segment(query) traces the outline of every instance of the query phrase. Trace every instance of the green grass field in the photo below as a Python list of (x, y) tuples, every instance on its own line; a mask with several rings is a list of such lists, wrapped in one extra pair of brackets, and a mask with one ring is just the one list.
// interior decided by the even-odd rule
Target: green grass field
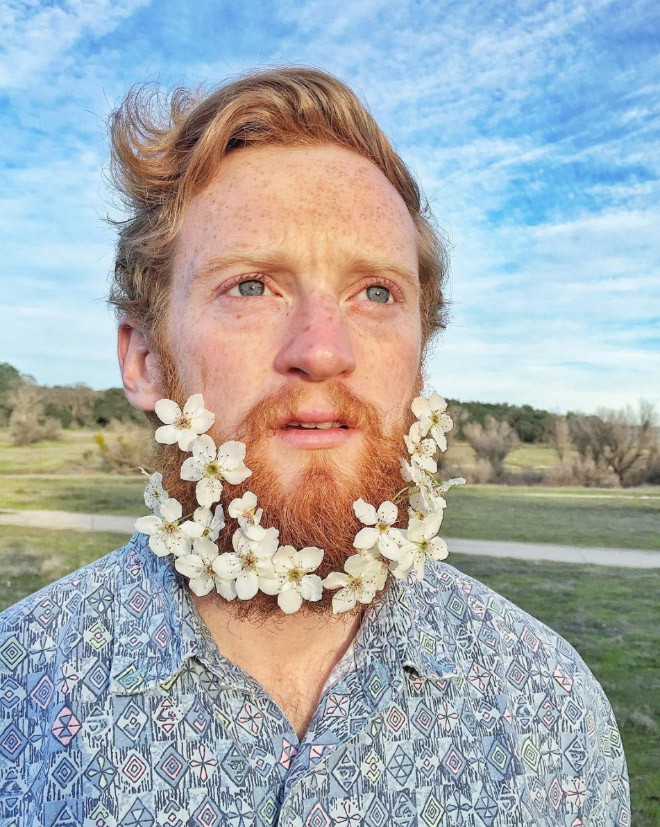
[[(527, 542), (542, 542), (584, 546), (598, 546), (660, 550), (660, 491), (639, 492), (585, 489), (550, 489), (477, 485), (451, 489), (447, 496), (448, 505), (441, 534), (452, 537)], [(0, 508), (61, 510), (89, 513), (137, 516), (146, 513), (142, 498), (143, 478), (138, 474), (131, 477), (96, 473), (84, 475), (1, 475)]]
[[(660, 572), (630, 570), (452, 555), (450, 561), (452, 565), (484, 582), (559, 632), (576, 647), (603, 686), (612, 703), (622, 734), (630, 772), (635, 827), (655, 827), (660, 821), (660, 627), (658, 620), (658, 595), (660, 591)], [(0, 580), (0, 610), (45, 585), (122, 545), (127, 537), (110, 533), (59, 532), (5, 526), (0, 528), (0, 557), (4, 563)]]

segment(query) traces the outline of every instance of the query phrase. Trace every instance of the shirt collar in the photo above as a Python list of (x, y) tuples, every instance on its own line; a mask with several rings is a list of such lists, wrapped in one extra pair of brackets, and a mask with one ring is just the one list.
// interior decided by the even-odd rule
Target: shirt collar
[(171, 559), (159, 557), (148, 548), (148, 537), (137, 532), (122, 552), (117, 562), (118, 567), (115, 621), (112, 648), (109, 692), (116, 694), (134, 694), (173, 681), (187, 660), (201, 651), (209, 643), (205, 639), (205, 630), (200, 626), (196, 610), (181, 576), (176, 570)]
[[(156, 556), (148, 547), (148, 537), (137, 532), (119, 555), (114, 632), (111, 643), (112, 648), (109, 692), (122, 695), (135, 694), (157, 686), (171, 684), (189, 658), (196, 656), (222, 670), (224, 660), (219, 653), (208, 629), (199, 616), (183, 578), (176, 570), (171, 559)], [(412, 669), (421, 678), (441, 681), (457, 674), (453, 653), (447, 650), (437, 623), (428, 617), (433, 595), (429, 593), (429, 582), (394, 581), (382, 599), (368, 608), (355, 641), (356, 665), (364, 667), (374, 652), (387, 653), (389, 672), (400, 672)], [(225, 661), (228, 683), (235, 683), (234, 667)]]

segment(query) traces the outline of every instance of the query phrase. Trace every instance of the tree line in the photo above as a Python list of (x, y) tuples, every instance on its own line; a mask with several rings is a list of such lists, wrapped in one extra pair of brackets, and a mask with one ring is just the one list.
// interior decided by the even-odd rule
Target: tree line
[(146, 417), (128, 402), (123, 389), (118, 388), (96, 391), (81, 383), (59, 386), (42, 386), (37, 384), (33, 377), (18, 371), (13, 365), (0, 362), (0, 427), (10, 427), (14, 444), (28, 444), (48, 438), (56, 438), (62, 428), (90, 428), (107, 427), (112, 421), (129, 422), (138, 425), (146, 425)]

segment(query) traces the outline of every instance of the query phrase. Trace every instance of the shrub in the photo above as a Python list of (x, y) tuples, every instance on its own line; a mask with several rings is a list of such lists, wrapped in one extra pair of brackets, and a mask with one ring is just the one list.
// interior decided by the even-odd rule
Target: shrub
[(105, 433), (99, 433), (94, 436), (94, 440), (102, 457), (104, 470), (126, 474), (136, 472), (140, 466), (144, 464), (151, 448), (151, 431), (129, 423), (122, 424), (113, 422)]
[(504, 460), (511, 449), (519, 443), (518, 435), (508, 423), (503, 421), (498, 421), (491, 417), (487, 417), (485, 427), (476, 422), (465, 426), (464, 431), (466, 438), (473, 449), (478, 459), (485, 460), (489, 463), (496, 478), (501, 479), (504, 475)]

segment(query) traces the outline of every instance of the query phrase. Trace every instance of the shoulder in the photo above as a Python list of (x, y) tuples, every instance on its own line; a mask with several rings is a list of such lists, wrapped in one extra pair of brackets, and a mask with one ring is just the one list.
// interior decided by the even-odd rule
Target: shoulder
[[(599, 683), (572, 644), (544, 623), (483, 583), (445, 563), (437, 563), (428, 567), (426, 579), (419, 586), (423, 596), (421, 609), (427, 622), (443, 639), (444, 647), (449, 646), (459, 669), (472, 681), (488, 680), (521, 702), (527, 696), (542, 694), (550, 704), (568, 706), (567, 714), (583, 715), (591, 711), (607, 720), (611, 715), (611, 708)], [(569, 700), (579, 706), (579, 710), (570, 708)]]

